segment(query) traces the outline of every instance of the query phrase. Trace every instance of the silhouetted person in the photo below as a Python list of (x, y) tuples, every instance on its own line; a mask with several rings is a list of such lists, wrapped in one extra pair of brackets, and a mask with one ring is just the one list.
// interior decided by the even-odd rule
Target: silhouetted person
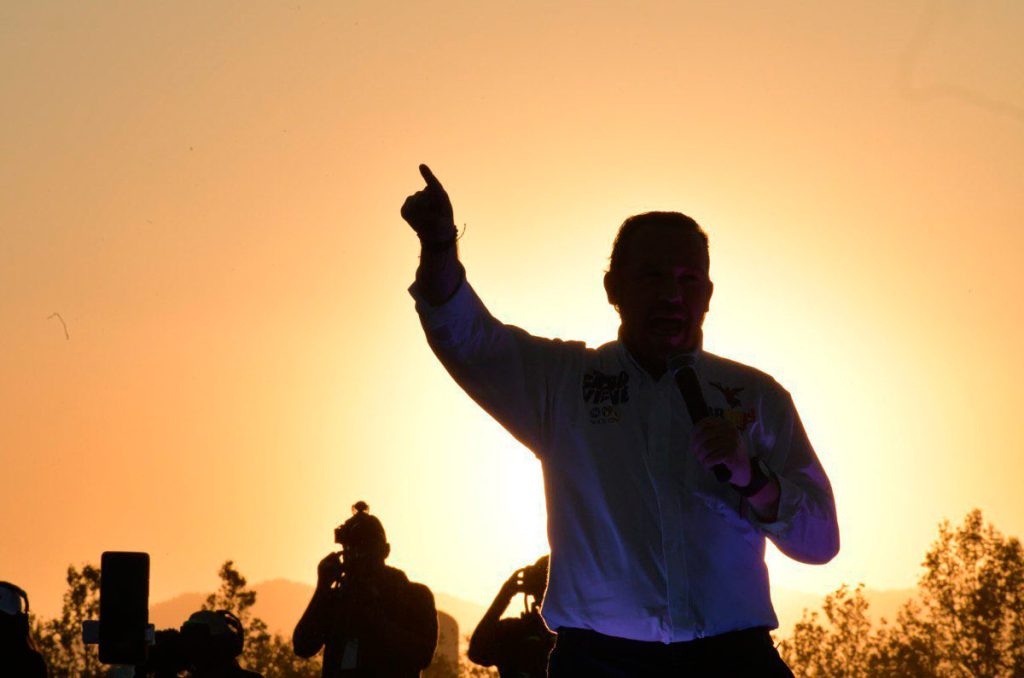
[[(517, 570), (504, 584), (476, 628), (470, 640), (468, 656), (471, 661), (484, 666), (497, 666), (501, 678), (544, 678), (547, 674), (548, 655), (554, 644), (555, 636), (545, 625), (540, 613), (540, 604), (547, 586), (548, 566), (548, 556), (543, 556), (533, 565)], [(517, 618), (500, 619), (517, 593), (524, 593), (526, 610)]]
[[(539, 338), (493, 318), (470, 285), (458, 257), (452, 206), (442, 186), (426, 166), (420, 166), (427, 187), (406, 199), (401, 214), (421, 239), (421, 258), (412, 292), (430, 347), (465, 391), (540, 459), (544, 478), (551, 554), (549, 584), (541, 612), (547, 624), (558, 636), (548, 664), (551, 676), (790, 676), (768, 634), (779, 625), (771, 603), (764, 553), (766, 536), (791, 558), (808, 563), (826, 563), (838, 552), (839, 537), (831, 485), (808, 440), (788, 392), (762, 371), (702, 351), (702, 325), (712, 297), (707, 236), (693, 219), (676, 212), (651, 212), (628, 218), (618, 230), (604, 282), (607, 298), (620, 315), (619, 339), (590, 350), (583, 343)], [(522, 274), (530, 275), (529, 262), (521, 262)]]
[(244, 650), (244, 629), (238, 617), (225, 610), (203, 610), (192, 614), (182, 626), (180, 632), (180, 640), (185, 660), (189, 668), (189, 677), (194, 678), (262, 678), (261, 674), (241, 668), (237, 660)]
[(27, 678), (45, 678), (48, 672), (44, 659), (37, 649), (31, 637), (29, 625), (29, 603), (27, 593), (19, 587), (9, 582), (0, 582), (0, 676), (17, 676)]
[(335, 530), (335, 539), (342, 547), (341, 553), (331, 552), (319, 563), (317, 587), (307, 608), (293, 632), (293, 647), (298, 656), (308, 659), (324, 647), (323, 678), (347, 677), (357, 678), (414, 678), (431, 663), (438, 636), (437, 616), (432, 593), (425, 585), (411, 582), (401, 570), (384, 565), (390, 551), (383, 526), (375, 516), (370, 515), (365, 501), (353, 505), (353, 516)]

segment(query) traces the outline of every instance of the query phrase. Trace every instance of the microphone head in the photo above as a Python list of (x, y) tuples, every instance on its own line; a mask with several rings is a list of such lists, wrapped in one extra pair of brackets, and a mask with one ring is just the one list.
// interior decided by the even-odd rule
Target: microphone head
[(696, 352), (680, 352), (669, 356), (666, 362), (667, 369), (674, 374), (684, 368), (692, 368), (696, 363)]

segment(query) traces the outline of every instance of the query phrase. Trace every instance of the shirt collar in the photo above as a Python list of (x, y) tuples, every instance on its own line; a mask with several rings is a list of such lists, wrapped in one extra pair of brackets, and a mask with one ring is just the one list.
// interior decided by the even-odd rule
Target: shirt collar
[[(639, 362), (626, 345), (622, 338), (622, 329), (620, 325), (616, 342), (621, 353), (625, 358), (625, 360), (634, 366), (637, 371), (653, 381), (653, 377), (647, 371)], [(703, 330), (698, 330), (699, 334), (696, 348), (689, 352), (693, 357), (693, 367), (696, 368), (700, 366), (703, 360), (704, 355), (703, 344)]]

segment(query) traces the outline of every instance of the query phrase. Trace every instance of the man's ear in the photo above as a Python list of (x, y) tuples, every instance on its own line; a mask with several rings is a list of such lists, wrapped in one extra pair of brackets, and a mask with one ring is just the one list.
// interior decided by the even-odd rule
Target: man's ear
[(603, 281), (608, 301), (612, 305), (618, 309), (619, 299), (618, 281), (617, 276), (613, 275), (613, 271), (608, 271), (605, 275)]
[(713, 282), (709, 280), (708, 283), (708, 291), (707, 300), (704, 311), (706, 314), (710, 308), (710, 301), (714, 290), (714, 286)]
[(391, 548), (389, 543), (385, 543), (381, 548), (381, 552), (382, 560), (386, 560), (390, 554)]

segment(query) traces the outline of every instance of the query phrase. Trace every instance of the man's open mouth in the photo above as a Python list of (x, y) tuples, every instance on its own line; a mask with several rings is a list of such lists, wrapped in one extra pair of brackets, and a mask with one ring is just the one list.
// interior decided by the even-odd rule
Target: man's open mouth
[(683, 332), (685, 328), (685, 323), (681, 318), (665, 317), (655, 317), (649, 322), (649, 326), (654, 334), (661, 336), (675, 336)]

